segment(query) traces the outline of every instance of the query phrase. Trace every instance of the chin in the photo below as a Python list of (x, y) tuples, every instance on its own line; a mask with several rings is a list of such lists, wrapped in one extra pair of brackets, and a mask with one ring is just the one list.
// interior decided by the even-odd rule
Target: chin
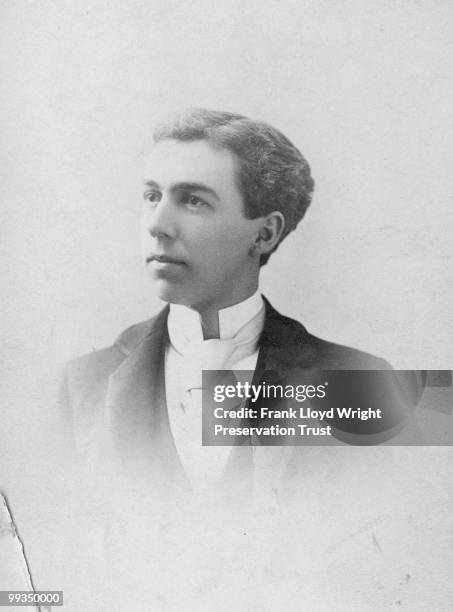
[(191, 298), (181, 285), (162, 279), (158, 279), (154, 281), (157, 297), (165, 302), (183, 305), (189, 305), (191, 301)]

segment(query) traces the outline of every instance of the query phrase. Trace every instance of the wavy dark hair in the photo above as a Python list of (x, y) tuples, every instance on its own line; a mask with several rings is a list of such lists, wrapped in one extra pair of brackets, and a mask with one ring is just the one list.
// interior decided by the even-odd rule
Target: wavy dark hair
[[(184, 141), (207, 140), (215, 146), (229, 150), (234, 153), (239, 161), (239, 188), (244, 200), (245, 216), (251, 219), (267, 215), (273, 211), (281, 211), (285, 220), (285, 226), (279, 242), (272, 251), (274, 251), (286, 236), (295, 228), (304, 215), (311, 201), (314, 187), (309, 165), (298, 149), (278, 130), (265, 123), (236, 114), (199, 108), (191, 108), (171, 117), (156, 127), (153, 136), (154, 142), (170, 139)], [(260, 265), (264, 265), (268, 260), (271, 253), (261, 255)]]

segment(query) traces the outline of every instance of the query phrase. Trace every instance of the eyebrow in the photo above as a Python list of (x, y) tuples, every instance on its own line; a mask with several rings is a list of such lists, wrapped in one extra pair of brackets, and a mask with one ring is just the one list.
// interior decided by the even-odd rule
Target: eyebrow
[[(194, 182), (179, 182), (171, 186), (171, 191), (183, 190), (190, 191), (200, 191), (209, 194), (218, 200), (221, 199), (220, 198), (216, 191), (208, 186), (202, 183)], [(157, 189), (161, 189), (160, 185), (156, 181), (152, 180), (143, 181), (146, 186), (153, 187)]]

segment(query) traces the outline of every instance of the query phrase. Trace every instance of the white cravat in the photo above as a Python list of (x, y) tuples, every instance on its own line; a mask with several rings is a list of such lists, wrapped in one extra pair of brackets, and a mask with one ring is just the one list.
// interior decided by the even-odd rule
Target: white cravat
[(231, 451), (231, 447), (203, 447), (201, 443), (202, 416), (201, 411), (202, 369), (221, 370), (255, 370), (258, 355), (257, 342), (264, 323), (264, 304), (260, 293), (256, 293), (243, 302), (219, 311), (219, 323), (220, 339), (204, 340), (199, 313), (181, 305), (171, 305), (168, 320), (170, 343), (167, 349), (165, 365), (166, 396), (170, 425), (175, 443), (181, 462), (194, 489), (205, 489), (218, 479), (225, 466)]

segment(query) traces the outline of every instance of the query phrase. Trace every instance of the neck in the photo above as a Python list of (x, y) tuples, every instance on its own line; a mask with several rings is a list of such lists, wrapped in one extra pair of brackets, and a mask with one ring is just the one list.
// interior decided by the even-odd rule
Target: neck
[(204, 312), (199, 311), (201, 322), (204, 340), (215, 339), (220, 338), (220, 327), (218, 311), (217, 309), (213, 310), (209, 310)]

